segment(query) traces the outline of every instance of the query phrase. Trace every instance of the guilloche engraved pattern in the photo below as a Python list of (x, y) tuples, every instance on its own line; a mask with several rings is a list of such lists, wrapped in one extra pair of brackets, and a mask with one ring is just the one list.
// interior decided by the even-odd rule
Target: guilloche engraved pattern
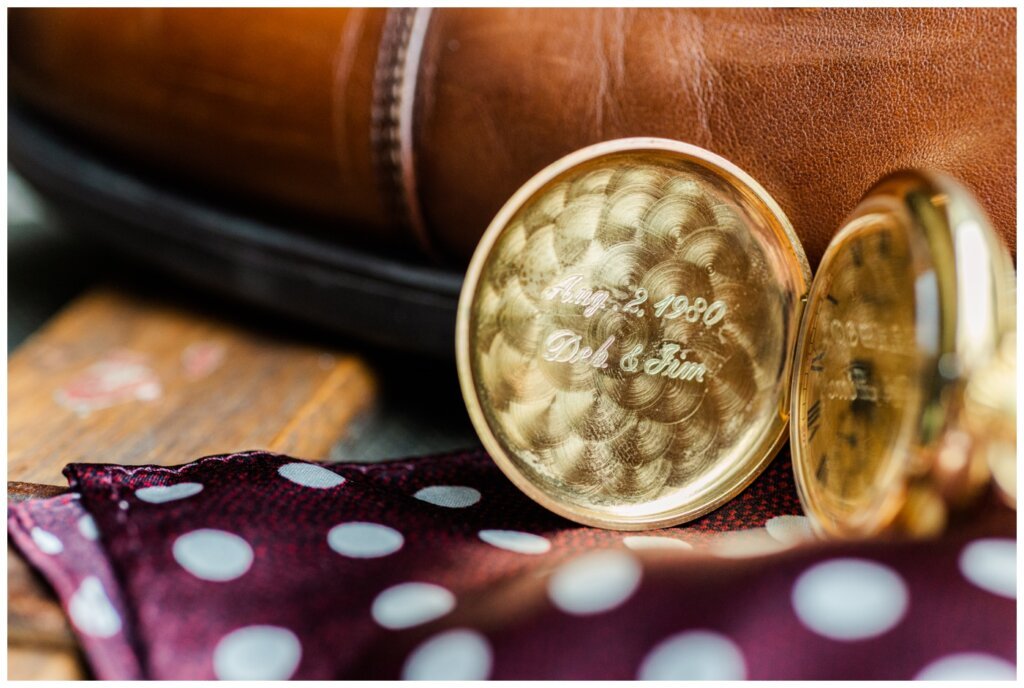
[(770, 251), (757, 236), (757, 219), (723, 180), (693, 164), (648, 156), (637, 159), (622, 156), (577, 167), (547, 185), (519, 211), (496, 242), (480, 278), (473, 306), (472, 363), (488, 424), (534, 481), (579, 503), (598, 506), (649, 501), (714, 481), (766, 431), (788, 350), (791, 300), (772, 271)]

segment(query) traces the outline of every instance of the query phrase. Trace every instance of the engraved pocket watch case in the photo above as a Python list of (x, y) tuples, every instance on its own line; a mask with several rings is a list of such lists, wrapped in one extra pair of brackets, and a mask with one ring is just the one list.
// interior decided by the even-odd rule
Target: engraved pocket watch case
[(781, 209), (760, 185), (731, 163), (700, 148), (665, 139), (639, 138), (606, 142), (573, 153), (535, 175), (505, 204), (485, 232), (468, 269), (458, 309), (456, 337), (460, 383), (473, 424), (491, 456), (516, 485), (541, 505), (579, 523), (624, 530), (654, 528), (684, 522), (709, 512), (735, 496), (759, 474), (786, 439), (792, 361), (803, 296), (808, 290), (810, 271), (800, 243)]
[(837, 537), (865, 537), (891, 532), (928, 536), (941, 531), (951, 513), (968, 502), (988, 482), (990, 462), (996, 469), (999, 484), (1011, 491), (1015, 467), (1014, 405), (1015, 389), (1013, 349), (1015, 277), (1009, 254), (968, 192), (942, 174), (910, 171), (888, 176), (869, 191), (827, 248), (812, 284), (796, 350), (792, 394), (792, 451), (796, 482), (804, 509), (818, 533)]

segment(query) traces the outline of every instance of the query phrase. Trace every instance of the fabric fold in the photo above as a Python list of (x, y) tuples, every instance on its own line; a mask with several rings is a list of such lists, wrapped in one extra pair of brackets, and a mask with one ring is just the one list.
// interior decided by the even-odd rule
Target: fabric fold
[(745, 492), (722, 508), (687, 525), (631, 534), (577, 526), (537, 506), (510, 483), (480, 450), (373, 464), (319, 464), (261, 451), (211, 456), (178, 467), (71, 464), (64, 470), (73, 493), (10, 505), (7, 526), (16, 545), (53, 586), (74, 626), (96, 677), (107, 679), (333, 679), (462, 678), (524, 679), (741, 678), (766, 679), (903, 679), (964, 670), (1005, 676), (1014, 671), (1016, 586), (1014, 513), (992, 507), (966, 527), (933, 541), (843, 543), (814, 541), (801, 514), (785, 452)]

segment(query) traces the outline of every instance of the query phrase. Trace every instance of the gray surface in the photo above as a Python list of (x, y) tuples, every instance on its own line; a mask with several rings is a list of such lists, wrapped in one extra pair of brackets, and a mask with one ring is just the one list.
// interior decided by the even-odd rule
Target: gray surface
[(72, 298), (98, 279), (102, 268), (95, 251), (73, 236), (56, 228), (33, 191), (16, 174), (8, 173), (8, 352), (13, 350)]
[[(380, 375), (380, 403), (378, 409), (350, 429), (348, 437), (333, 448), (331, 460), (364, 462), (442, 452), (478, 446), (479, 442), (468, 419), (457, 382), (457, 374), (454, 365), (443, 365), (434, 360), (427, 359), (404, 364)], [(379, 371), (384, 367), (373, 362), (373, 367)]]
[[(345, 438), (331, 451), (332, 460), (365, 462), (448, 451), (479, 445), (463, 406), (454, 364), (370, 350), (363, 352), (380, 376), (380, 398), (377, 408), (349, 429)], [(124, 264), (107, 256), (105, 251), (56, 226), (37, 196), (12, 170), (8, 175), (8, 352), (12, 351), (74, 297), (96, 283), (114, 278), (121, 288), (136, 288)], [(167, 291), (171, 297), (189, 304), (189, 291), (172, 283)], [(239, 319), (239, 309), (213, 306), (214, 314), (227, 320)], [(330, 335), (302, 330), (288, 322), (288, 332), (301, 331), (300, 337), (323, 340)], [(331, 342), (357, 352), (364, 347), (357, 342)]]

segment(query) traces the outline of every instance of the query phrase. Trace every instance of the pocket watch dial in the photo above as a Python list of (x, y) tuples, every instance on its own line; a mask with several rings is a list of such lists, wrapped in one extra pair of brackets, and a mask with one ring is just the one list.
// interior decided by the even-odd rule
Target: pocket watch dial
[[(805, 327), (798, 359), (796, 399), (792, 421), (801, 456), (797, 462), (805, 501), (811, 501), (827, 529), (848, 527), (865, 514), (878, 519), (898, 497), (892, 493), (895, 477), (906, 457), (907, 419), (914, 415), (921, 363), (916, 342), (915, 279), (907, 233), (880, 216), (867, 216), (853, 226), (829, 250), (819, 267), (805, 318)], [(927, 286), (922, 284), (920, 298), (928, 299)]]
[(795, 356), (791, 431), (795, 478), (804, 508), (816, 528), (830, 535), (860, 537), (895, 531), (913, 535), (935, 534), (943, 528), (949, 513), (972, 500), (989, 478), (982, 451), (965, 414), (965, 391), (992, 359), (1005, 332), (1013, 330), (1013, 270), (1007, 252), (968, 192), (954, 181), (935, 171), (902, 171), (884, 178), (867, 193), (825, 252), (813, 283), (801, 325)]
[(540, 174), (507, 204), (487, 232), (468, 273), (459, 312), (459, 371), (471, 417), (488, 450), (513, 481), (543, 505), (578, 521), (607, 527), (642, 528), (687, 520), (712, 509), (744, 488), (771, 458), (784, 437), (788, 407), (788, 377), (800, 302), (810, 271), (786, 219), (767, 195), (739, 170), (703, 150), (645, 139), (642, 143), (614, 142), (586, 150)]

